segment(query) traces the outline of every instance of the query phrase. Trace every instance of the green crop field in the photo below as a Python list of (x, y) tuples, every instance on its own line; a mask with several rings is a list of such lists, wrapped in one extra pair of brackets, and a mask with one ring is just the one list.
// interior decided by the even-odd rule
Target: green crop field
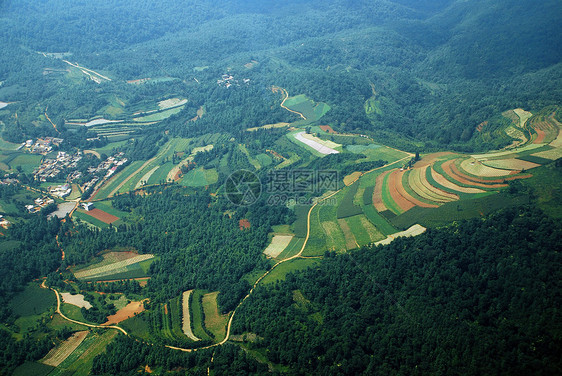
[(173, 115), (178, 114), (184, 107), (185, 106), (180, 106), (178, 107), (177, 107), (161, 111), (149, 115), (137, 117), (136, 116), (133, 120), (137, 122), (155, 122), (163, 120), (168, 118)]
[(359, 183), (357, 182), (345, 189), (345, 195), (341, 201), (338, 207), (337, 212), (337, 218), (340, 219), (349, 217), (363, 213), (362, 212), (361, 207), (354, 204), (354, 198), (359, 188)]
[(402, 214), (395, 217), (390, 221), (398, 228), (404, 230), (415, 224), (420, 224), (426, 227), (434, 227), (444, 225), (453, 221), (458, 221), (466, 219), (484, 216), (501, 209), (514, 206), (528, 204), (530, 200), (528, 196), (523, 195), (517, 196), (510, 196), (504, 193), (495, 194), (486, 192), (486, 196), (447, 203), (437, 208), (427, 208), (415, 207)]
[[(200, 187), (208, 185), (206, 170), (202, 167), (195, 169), (191, 170), (186, 174), (184, 176), (180, 181), (180, 185), (194, 187)], [(218, 174), (217, 177), (218, 179)]]
[(202, 314), (202, 310), (201, 299), (205, 292), (206, 291), (196, 289), (191, 293), (190, 308), (191, 318), (192, 322), (193, 334), (197, 337), (203, 340), (212, 340), (207, 334), (204, 329), (204, 322)]
[(46, 376), (50, 374), (56, 368), (51, 366), (44, 364), (36, 362), (26, 362), (14, 370), (13, 376), (31, 376), (29, 375), (38, 376)]
[(91, 216), (85, 211), (78, 209), (73, 212), (72, 218), (75, 218), (88, 223), (99, 228), (108, 228), (109, 226), (108, 224), (98, 219)]
[(115, 189), (142, 165), (144, 161), (134, 161), (123, 169), (123, 170), (113, 177), (107, 182), (104, 185), (94, 197), (96, 199), (104, 199), (108, 197), (111, 192)]
[(154, 184), (158, 184), (163, 182), (167, 182), (167, 176), (174, 166), (171, 162), (167, 162), (163, 164), (162, 164), (151, 176), (148, 181), (148, 185)]
[(119, 324), (121, 326), (132, 336), (140, 338), (149, 341), (151, 340), (150, 331), (150, 324), (146, 321), (147, 316), (148, 316), (146, 312), (143, 312), (124, 321)]
[[(115, 330), (105, 330), (98, 332), (91, 332), (88, 336), (68, 358), (59, 365), (58, 370), (70, 373), (74, 376), (85, 376), (90, 374), (94, 358), (99, 354), (103, 352), (108, 345), (112, 342), (119, 332)], [(59, 373), (57, 374), (64, 375), (64, 373)]]
[(111, 155), (112, 151), (123, 146), (129, 141), (125, 140), (122, 140), (124, 141), (121, 141), (109, 143), (103, 147), (99, 148), (93, 149), (94, 150), (101, 154)]
[(95, 208), (99, 208), (101, 210), (109, 214), (113, 215), (117, 217), (122, 218), (128, 215), (128, 213), (126, 212), (121, 211), (113, 207), (112, 202), (110, 201), (101, 201), (95, 203)]
[(10, 302), (10, 307), (17, 316), (25, 316), (36, 315), (46, 311), (48, 309), (56, 306), (56, 298), (54, 293), (50, 290), (41, 288), (36, 284), (29, 284), (25, 289), (25, 290), (16, 295)]
[(362, 207), (364, 213), (366, 217), (382, 234), (387, 236), (394, 233), (399, 231), (393, 227), (388, 221), (377, 212), (373, 205), (366, 205)]
[(349, 226), (358, 244), (361, 246), (365, 245), (384, 239), (386, 236), (381, 233), (367, 218), (365, 215), (362, 214), (351, 217), (345, 219)]
[(19, 241), (13, 240), (0, 240), (0, 252), (2, 252), (15, 249), (21, 244), (23, 244)]

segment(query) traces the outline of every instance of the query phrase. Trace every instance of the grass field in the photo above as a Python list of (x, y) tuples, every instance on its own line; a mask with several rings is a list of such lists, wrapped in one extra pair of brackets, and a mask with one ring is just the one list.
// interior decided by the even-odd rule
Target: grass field
[(219, 293), (218, 291), (203, 295), (202, 300), (203, 308), (205, 316), (205, 326), (214, 336), (216, 341), (219, 341), (225, 338), (226, 332), (226, 325), (229, 318), (229, 314), (220, 314), (218, 308), (217, 301), (217, 297)]
[(24, 173), (31, 173), (35, 168), (39, 166), (41, 161), (43, 157), (42, 155), (32, 154), (17, 153), (14, 158), (10, 158), (9, 166), (13, 169), (16, 169), (19, 165)]
[(320, 260), (316, 259), (295, 259), (284, 263), (280, 265), (268, 274), (262, 281), (263, 284), (268, 284), (273, 283), (277, 281), (281, 281), (285, 279), (287, 274), (298, 270), (302, 270), (319, 265)]
[(218, 173), (216, 169), (207, 170), (202, 167), (195, 169), (191, 170), (180, 180), (179, 184), (184, 186), (197, 187), (201, 187), (213, 184), (218, 181)]
[(289, 97), (285, 100), (284, 105), (291, 110), (297, 112), (301, 113), (308, 120), (313, 121), (317, 121), (331, 109), (331, 107), (325, 103), (321, 102), (317, 103), (307, 97), (303, 94), (292, 97)]
[(10, 308), (12, 309), (13, 313), (19, 316), (25, 316), (36, 315), (46, 311), (48, 309), (56, 306), (56, 298), (54, 293), (47, 289), (42, 289), (36, 284), (27, 284), (25, 289), (14, 297), (10, 302)]
[(171, 171), (174, 166), (171, 162), (167, 162), (163, 164), (152, 174), (148, 180), (147, 184), (151, 185), (152, 184), (158, 184), (163, 182), (167, 182), (169, 172)]

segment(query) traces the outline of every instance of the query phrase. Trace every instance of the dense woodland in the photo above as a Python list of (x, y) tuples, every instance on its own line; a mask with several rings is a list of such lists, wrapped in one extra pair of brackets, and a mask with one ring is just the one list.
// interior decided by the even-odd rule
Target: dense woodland
[[(45, 1), (2, 2), (1, 37), (7, 53), (0, 56), (0, 100), (17, 102), (11, 111), (0, 114), (0, 119), (7, 124), (4, 136), (13, 141), (56, 133), (49, 123), (36, 119), (47, 108), (56, 124), (64, 125), (64, 119), (100, 116), (112, 95), (117, 95), (131, 105), (173, 94), (184, 96), (190, 100), (184, 111), (148, 132), (172, 131), (174, 135), (191, 136), (207, 132), (232, 132), (249, 127), (297, 119), (279, 107), (280, 96), (270, 92), (271, 85), (283, 86), (291, 94), (306, 94), (315, 100), (328, 103), (333, 109), (320, 121), (331, 124), (336, 130), (367, 132), (387, 143), (428, 150), (452, 148), (462, 151), (493, 149), (510, 141), (482, 137), (475, 127), (508, 109), (520, 107), (533, 111), (560, 102), (560, 42), (562, 38), (557, 27), (559, 4), (554, 0), (543, 2), (539, 8), (531, 0), (498, 2), (483, 0), (469, 3), (449, 0), (434, 3), (406, 1), (353, 2), (312, 0), (303, 2), (226, 1), (219, 5), (206, 1), (178, 4), (111, 1), (96, 5), (82, 0), (71, 5), (59, 0)], [(61, 60), (42, 56), (33, 51), (69, 52), (68, 58), (109, 75), (114, 80), (98, 85), (85, 79), (79, 80), (42, 74), (45, 67), (62, 69), (68, 66)], [(65, 138), (73, 139), (73, 146), (85, 147), (91, 131), (61, 128)], [(249, 78), (251, 83), (225, 89), (215, 83), (227, 71), (238, 79)], [(125, 80), (159, 76), (176, 78), (172, 81), (142, 85), (128, 85)], [(207, 107), (206, 116), (193, 124), (188, 123), (201, 104)], [(368, 114), (364, 107), (367, 100), (376, 105)], [(249, 69), (243, 65), (253, 60), (259, 63)]]
[(237, 333), (253, 332), (263, 339), (253, 344), (254, 348), (266, 348), (271, 362), (287, 365), (298, 374), (339, 374), (343, 375), (374, 374), (463, 374), (558, 374), (562, 369), (559, 355), (562, 349), (558, 303), (562, 288), (561, 259), (560, 255), (562, 232), (560, 225), (535, 209), (512, 209), (485, 218), (456, 223), (442, 230), (432, 230), (416, 238), (396, 240), (388, 246), (369, 247), (344, 255), (331, 255), (317, 268), (288, 277), (285, 281), (272, 287), (260, 287), (238, 313), (233, 328)]

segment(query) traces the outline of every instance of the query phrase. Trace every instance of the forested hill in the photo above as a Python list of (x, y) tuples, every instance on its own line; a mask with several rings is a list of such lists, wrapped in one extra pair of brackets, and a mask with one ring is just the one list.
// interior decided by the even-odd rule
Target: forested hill
[[(0, 101), (19, 101), (19, 112), (27, 112), (39, 102), (51, 102), (51, 119), (65, 120), (73, 104), (54, 105), (68, 100), (63, 94), (65, 85), (41, 76), (44, 67), (67, 68), (61, 61), (38, 56), (36, 52), (68, 52), (67, 58), (103, 72), (115, 81), (103, 83), (102, 92), (123, 95), (132, 91), (122, 82), (149, 77), (171, 77), (179, 79), (173, 89), (190, 99), (195, 78), (208, 97), (207, 102), (229, 101), (215, 116), (228, 119), (230, 113), (244, 112), (248, 95), (237, 95), (229, 102), (230, 91), (216, 91), (216, 81), (225, 71), (251, 78), (255, 99), (273, 85), (282, 86), (292, 94), (304, 94), (333, 108), (322, 120), (340, 131), (362, 131), (393, 141), (398, 134), (410, 149), (415, 145), (426, 149), (453, 148), (459, 150), (492, 149), (500, 146), (497, 140), (482, 139), (476, 131), (478, 125), (509, 109), (522, 107), (533, 112), (549, 105), (559, 105), (562, 94), (561, 74), (562, 32), (557, 26), (562, 9), (559, 0), (546, 0), (538, 6), (531, 0), (423, 1), (406, 0), (348, 1), (245, 1), (237, 0), (172, 2), (132, 1), (114, 0), (101, 2), (49, 0), (40, 2), (28, 0), (10, 1), (0, 3), (0, 39), (2, 43)], [(91, 98), (91, 116), (101, 109), (97, 84), (90, 82), (73, 88), (75, 98)], [(194, 117), (194, 108), (189, 106), (176, 118), (179, 125)], [(249, 123), (275, 122), (259, 112)], [(13, 119), (5, 118), (8, 128), (17, 127)], [(22, 54), (32, 66), (21, 66)], [(366, 111), (366, 102), (371, 100), (372, 110)], [(252, 61), (251, 69), (244, 66)]]
[(558, 302), (562, 289), (562, 227), (536, 209), (513, 209), (486, 218), (453, 224), (444, 230), (431, 230), (419, 237), (398, 239), (387, 246), (366, 248), (347, 254), (329, 257), (317, 268), (292, 276), (273, 287), (260, 287), (239, 310), (233, 328), (236, 333), (254, 332), (262, 339), (254, 343), (254, 349), (267, 348), (268, 357), (272, 362), (289, 366), (296, 374), (367, 375), (421, 375), (560, 374), (562, 345), (561, 317)]

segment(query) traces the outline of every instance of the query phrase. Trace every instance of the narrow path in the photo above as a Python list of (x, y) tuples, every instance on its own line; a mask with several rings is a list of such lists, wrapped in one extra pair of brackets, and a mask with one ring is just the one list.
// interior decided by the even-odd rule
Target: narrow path
[(280, 106), (290, 112), (294, 113), (298, 115), (303, 119), (306, 120), (306, 117), (301, 113), (290, 109), (284, 105), (285, 101), (287, 100), (289, 96), (287, 90), (283, 88), (275, 86), (273, 86), (272, 89), (273, 92), (282, 91), (284, 98)]
[(52, 125), (56, 131), (60, 134), (61, 132), (59, 131), (54, 123), (49, 117), (47, 113), (48, 105), (46, 109), (45, 108), (45, 112), (44, 114), (46, 118)]
[(57, 300), (57, 304), (56, 313), (57, 313), (64, 319), (70, 322), (72, 322), (81, 325), (93, 328), (102, 328), (115, 329), (121, 331), (123, 334), (128, 335), (128, 334), (123, 328), (113, 325), (109, 326), (105, 326), (93, 324), (90, 324), (82, 322), (69, 318), (63, 314), (60, 308), (61, 306), (61, 298), (59, 292), (55, 289), (45, 286), (45, 280), (41, 286), (41, 287), (46, 288), (48, 288), (55, 292)]

